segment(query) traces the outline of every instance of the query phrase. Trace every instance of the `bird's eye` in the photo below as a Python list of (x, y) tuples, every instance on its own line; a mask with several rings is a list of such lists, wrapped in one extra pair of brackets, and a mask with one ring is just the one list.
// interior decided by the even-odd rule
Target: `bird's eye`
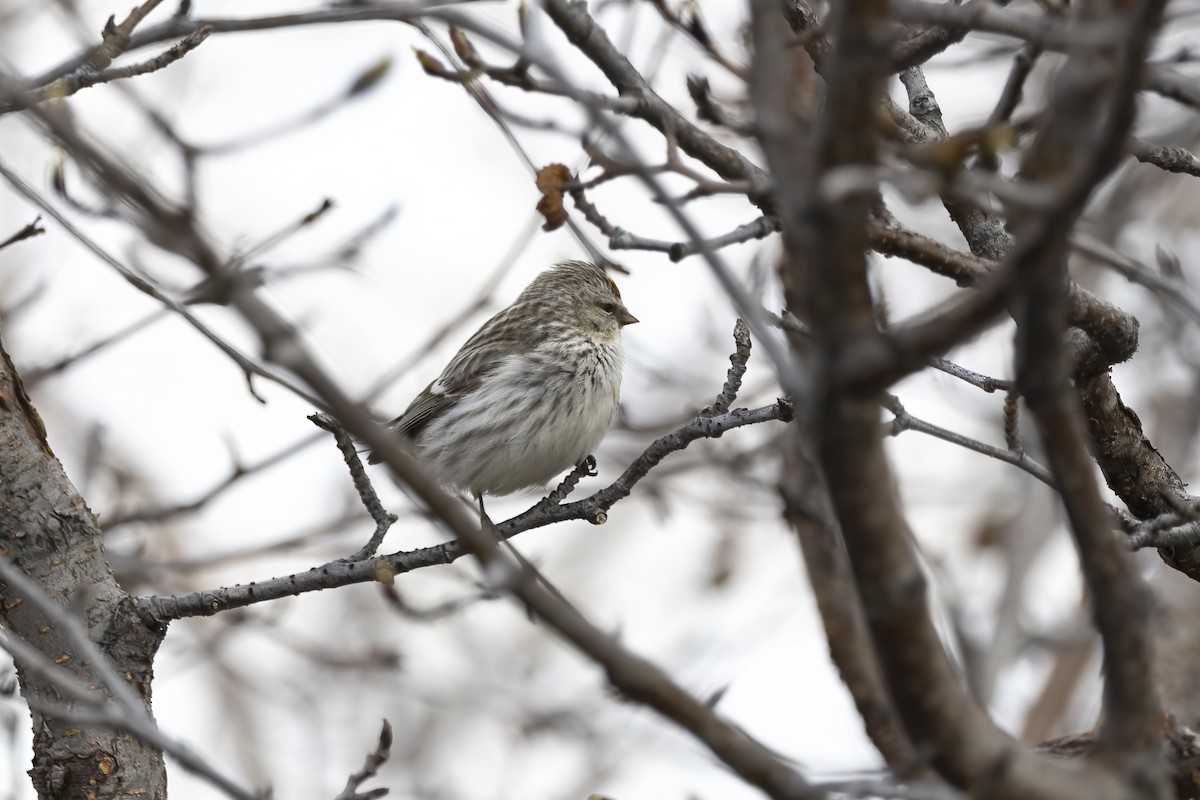
[(611, 303), (605, 303), (601, 305), (602, 310), (606, 313), (613, 313), (616, 309), (615, 304)]

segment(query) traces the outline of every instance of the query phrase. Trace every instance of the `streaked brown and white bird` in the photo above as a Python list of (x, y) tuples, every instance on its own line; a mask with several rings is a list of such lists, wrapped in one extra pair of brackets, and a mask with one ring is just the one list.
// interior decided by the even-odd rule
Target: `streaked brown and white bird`
[(619, 401), (624, 361), (621, 328), (638, 321), (625, 306), (616, 283), (598, 265), (568, 260), (539, 275), (512, 304), (488, 320), (470, 337), (441, 373), (389, 426), (406, 439), (433, 477), (449, 488), (476, 496), (507, 494), (543, 485), (591, 455), (609, 428)]

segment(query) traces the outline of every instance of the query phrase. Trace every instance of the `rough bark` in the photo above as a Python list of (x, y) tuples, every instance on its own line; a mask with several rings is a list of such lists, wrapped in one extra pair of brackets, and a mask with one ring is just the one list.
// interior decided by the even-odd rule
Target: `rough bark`
[[(153, 660), (164, 631), (148, 629), (132, 612), (134, 604), (117, 583), (106, 558), (98, 521), (66, 475), (46, 441), (45, 430), (6, 351), (0, 343), (0, 554), (36, 581), (48, 597), (63, 607), (79, 607), (81, 623), (120, 676), (128, 681), (149, 709)], [(22, 694), (32, 709), (34, 754), (30, 776), (40, 799), (166, 798), (166, 777), (162, 754), (125, 733), (71, 719), (71, 708), (81, 708), (76, 700), (56, 687), (44, 669), (18, 661), (17, 670)], [(84, 653), (78, 652), (64, 627), (40, 609), (38, 603), (6, 584), (0, 583), (0, 621), (9, 637), (27, 642), (56, 665), (57, 669), (111, 707), (112, 694)]]

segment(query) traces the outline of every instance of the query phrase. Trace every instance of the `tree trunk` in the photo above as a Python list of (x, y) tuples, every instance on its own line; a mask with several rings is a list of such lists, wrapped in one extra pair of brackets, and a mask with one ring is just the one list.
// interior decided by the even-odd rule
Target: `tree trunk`
[[(117, 583), (106, 558), (98, 521), (67, 477), (47, 443), (44, 428), (7, 353), (0, 342), (0, 555), (35, 580), (54, 603), (74, 609), (87, 633), (149, 709), (153, 659), (165, 631), (151, 629), (134, 615), (132, 601)], [(97, 799), (135, 796), (155, 800), (167, 797), (164, 759), (159, 751), (110, 726), (72, 720), (72, 708), (94, 717), (97, 708), (117, 709), (111, 692), (83, 653), (78, 652), (63, 627), (16, 588), (0, 582), (0, 621), (10, 638), (23, 640), (49, 659), (50, 669), (16, 661), (21, 690), (32, 711), (34, 757), (30, 774), (39, 798)], [(86, 687), (104, 706), (82, 705), (53, 684), (55, 675)]]

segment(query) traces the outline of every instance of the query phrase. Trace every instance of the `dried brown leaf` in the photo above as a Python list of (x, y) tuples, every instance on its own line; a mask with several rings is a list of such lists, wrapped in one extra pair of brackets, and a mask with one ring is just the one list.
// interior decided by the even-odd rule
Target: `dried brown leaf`
[(542, 196), (537, 205), (537, 211), (546, 219), (543, 230), (548, 231), (555, 230), (566, 223), (567, 213), (563, 203), (565, 186), (575, 180), (569, 168), (560, 163), (552, 163), (540, 169), (536, 177), (536, 185)]

